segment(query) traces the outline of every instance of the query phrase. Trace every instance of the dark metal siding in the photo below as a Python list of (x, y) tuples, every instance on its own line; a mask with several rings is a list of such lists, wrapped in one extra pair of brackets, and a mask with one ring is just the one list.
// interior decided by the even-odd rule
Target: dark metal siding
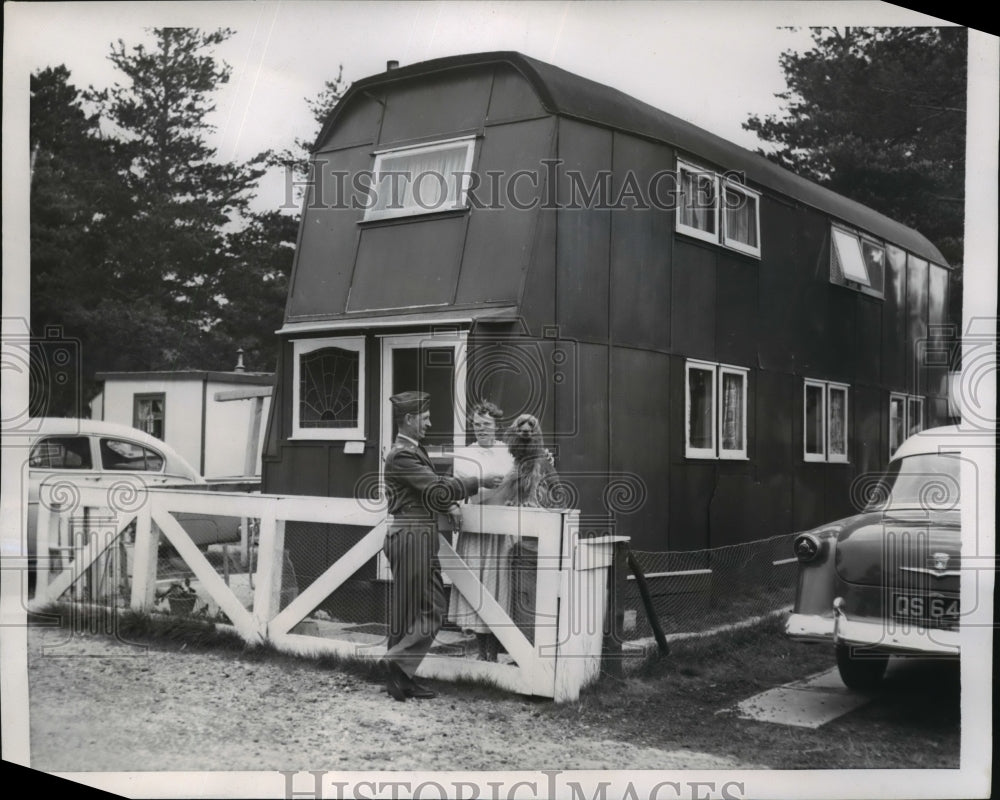
[[(664, 351), (670, 346), (670, 276), (669, 263), (672, 235), (671, 211), (651, 207), (647, 209), (617, 209), (611, 213), (611, 253), (610, 270), (611, 338), (614, 343)], [(614, 137), (613, 161), (617, 167), (612, 178), (611, 195), (617, 199), (622, 193), (626, 174), (632, 174), (644, 192), (653, 174), (673, 164), (672, 151), (664, 146), (616, 133)]]
[(929, 268), (928, 293), (928, 333), (927, 344), (921, 355), (921, 360), (925, 373), (927, 394), (929, 395), (928, 406), (925, 413), (928, 426), (944, 424), (947, 418), (947, 380), (951, 359), (951, 350), (957, 341), (956, 329), (947, 329), (948, 320), (947, 316), (950, 275), (947, 269), (931, 264)]
[(358, 249), (357, 263), (348, 306), (348, 311), (354, 311), (450, 304), (454, 301), (459, 275), (468, 218), (465, 214), (431, 220), (416, 218), (404, 222), (367, 227), (362, 231)]
[(906, 342), (907, 360), (907, 378), (906, 383), (909, 391), (916, 394), (926, 393), (925, 377), (923, 371), (919, 369), (916, 357), (917, 349), (926, 340), (927, 332), (928, 288), (928, 265), (926, 261), (909, 255), (907, 262), (907, 303), (906, 307), (907, 319), (907, 338)]
[[(288, 320), (339, 314), (345, 310), (353, 272), (359, 232), (357, 223), (361, 218), (363, 211), (343, 207), (345, 198), (340, 196), (334, 172), (339, 171), (351, 175), (372, 165), (370, 148), (362, 147), (316, 157), (317, 180), (308, 198), (296, 254), (286, 316)], [(349, 177), (344, 184), (345, 188), (351, 185)]]
[(715, 337), (716, 349), (715, 356), (717, 361), (742, 366), (755, 366), (758, 347), (758, 319), (757, 298), (758, 264), (755, 260), (721, 251), (718, 255), (716, 263), (716, 309), (715, 313), (716, 333)]
[(666, 550), (669, 512), (669, 477), (670, 469), (669, 444), (672, 433), (667, 409), (670, 381), (670, 357), (666, 354), (615, 346), (611, 351), (609, 414), (610, 418), (610, 477), (622, 487), (637, 486), (635, 498), (621, 500), (621, 506), (635, 509), (618, 513), (619, 524), (633, 537), (633, 548), (650, 550)]
[(803, 211), (765, 196), (760, 203), (762, 253), (767, 257), (758, 266), (758, 357), (761, 368), (785, 372), (793, 372), (801, 367), (803, 336), (788, 337), (789, 328), (798, 329), (798, 307), (811, 280), (823, 234), (816, 225), (805, 225)]
[(907, 385), (907, 361), (906, 262), (905, 251), (892, 247), (887, 247), (883, 308), (884, 322), (882, 329), (882, 380), (885, 385), (903, 390)]
[(535, 88), (511, 67), (506, 64), (497, 67), (494, 77), (487, 118), (488, 124), (530, 116), (548, 115), (539, 101)]
[[(528, 208), (521, 209), (508, 202), (504, 188), (511, 175), (513, 165), (527, 169), (536, 169), (543, 175), (539, 162), (554, 149), (555, 120), (548, 118), (512, 124), (491, 126), (481, 143), (477, 172), (484, 180), (474, 194), (486, 208), (474, 208), (470, 215), (456, 300), (458, 304), (498, 301), (516, 303), (530, 259), (534, 235), (540, 211), (537, 203)], [(487, 177), (490, 171), (501, 175), (494, 183)], [(500, 188), (498, 192), (493, 191), (491, 182)], [(544, 194), (544, 185), (538, 190)]]
[(492, 68), (481, 68), (430, 76), (420, 80), (388, 85), (385, 90), (385, 108), (379, 141), (381, 146), (427, 138), (453, 136), (459, 133), (480, 130), (485, 118), (492, 80)]
[(380, 99), (366, 94), (359, 94), (346, 106), (338, 119), (338, 123), (322, 146), (321, 151), (337, 149), (360, 144), (370, 145), (377, 140), (384, 106)]
[(608, 423), (609, 396), (607, 379), (609, 367), (609, 348), (605, 345), (596, 345), (579, 342), (569, 346), (563, 345), (564, 352), (571, 356), (561, 371), (565, 376), (560, 382), (551, 384), (555, 401), (554, 442), (558, 447), (557, 468), (572, 484), (579, 498), (579, 508), (584, 515), (607, 515), (602, 500), (607, 480), (610, 449)]
[(793, 497), (793, 470), (799, 455), (793, 436), (794, 432), (793, 416), (801, 401), (798, 388), (800, 380), (793, 375), (766, 370), (758, 370), (753, 377), (755, 413), (750, 419), (754, 422), (749, 436), (752, 449), (752, 464), (760, 484), (760, 490), (754, 511), (761, 521), (762, 537), (793, 531), (792, 501)]
[(572, 202), (568, 174), (575, 171), (589, 187), (599, 171), (611, 169), (612, 136), (610, 132), (571, 121), (561, 120), (559, 128), (558, 154), (562, 162), (557, 193), (561, 209), (558, 215), (556, 265), (557, 277), (556, 320), (563, 336), (605, 341), (608, 336), (608, 321), (610, 226), (610, 212), (581, 201), (582, 208), (564, 208)]
[(671, 298), (671, 350), (676, 353), (683, 353), (689, 357), (715, 360), (716, 304), (716, 266), (717, 254), (714, 245), (697, 243), (676, 235), (671, 268), (672, 277)]
[(888, 422), (888, 394), (875, 386), (857, 385), (851, 393), (849, 414), (852, 421), (854, 449), (852, 460), (857, 475), (883, 470), (888, 460), (887, 426)]
[(882, 323), (884, 302), (858, 292), (856, 299), (856, 328), (852, 333), (854, 375), (853, 381), (858, 384), (877, 385), (881, 383), (882, 369)]

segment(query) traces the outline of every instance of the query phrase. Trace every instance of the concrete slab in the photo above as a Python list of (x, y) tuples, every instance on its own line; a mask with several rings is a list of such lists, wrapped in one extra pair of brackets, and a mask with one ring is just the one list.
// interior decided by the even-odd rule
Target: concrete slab
[(835, 669), (790, 684), (772, 689), (742, 701), (733, 709), (741, 718), (815, 729), (871, 701), (870, 696), (855, 692), (845, 687)]
[(818, 689), (843, 693), (851, 693), (852, 691), (845, 686), (840, 676), (838, 668), (833, 668), (824, 672), (787, 684), (787, 686), (795, 688), (803, 688)]

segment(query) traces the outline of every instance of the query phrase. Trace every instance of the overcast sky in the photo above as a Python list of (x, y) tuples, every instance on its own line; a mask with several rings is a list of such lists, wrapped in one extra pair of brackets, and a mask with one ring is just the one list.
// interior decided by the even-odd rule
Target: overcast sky
[[(832, 3), (692, 2), (645, 0), (641, 2), (428, 2), (331, 2), (33, 3), (16, 7), (21, 33), (5, 42), (12, 63), (26, 72), (65, 63), (78, 87), (106, 87), (122, 79), (107, 59), (111, 42), (121, 38), (129, 47), (147, 40), (146, 27), (172, 25), (233, 28), (237, 33), (215, 52), (233, 68), (230, 83), (217, 95), (216, 144), (221, 158), (243, 160), (266, 148), (287, 148), (296, 137), (311, 138), (316, 130), (304, 98), (314, 98), (342, 64), (348, 83), (384, 70), (387, 59), (406, 65), (436, 57), (491, 50), (515, 50), (616, 88), (744, 146), (757, 147), (756, 137), (740, 128), (749, 114), (778, 111), (774, 95), (785, 88), (778, 57), (783, 50), (808, 48), (809, 32), (784, 27), (826, 24), (933, 24), (935, 19), (884, 4), (861, 2)], [(280, 182), (273, 180), (264, 185), (259, 207), (277, 207), (284, 195)]]

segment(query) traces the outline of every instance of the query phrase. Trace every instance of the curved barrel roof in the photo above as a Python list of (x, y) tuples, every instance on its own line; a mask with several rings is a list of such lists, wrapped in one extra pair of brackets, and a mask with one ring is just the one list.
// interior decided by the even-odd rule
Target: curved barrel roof
[(368, 77), (353, 84), (325, 124), (317, 141), (317, 146), (326, 139), (338, 116), (356, 93), (378, 86), (429, 74), (474, 66), (504, 63), (514, 68), (532, 85), (545, 109), (552, 113), (664, 142), (698, 157), (722, 169), (742, 172), (748, 182), (808, 205), (938, 264), (947, 264), (937, 247), (920, 233), (864, 205), (798, 176), (763, 157), (666, 112), (638, 100), (618, 90), (516, 52), (497, 51), (448, 57), (417, 63)]

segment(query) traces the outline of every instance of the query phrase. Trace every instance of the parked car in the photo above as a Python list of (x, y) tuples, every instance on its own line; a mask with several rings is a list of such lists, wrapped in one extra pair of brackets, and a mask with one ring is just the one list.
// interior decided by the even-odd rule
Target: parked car
[[(149, 487), (163, 487), (209, 489), (209, 485), (183, 457), (167, 444), (139, 430), (122, 425), (84, 419), (62, 418), (47, 418), (39, 420), (30, 442), (27, 529), (27, 546), (30, 571), (33, 575), (36, 558), (38, 505), (43, 486), (52, 487), (61, 481), (86, 487), (110, 487), (125, 480)], [(202, 547), (216, 543), (240, 541), (239, 520), (235, 518), (198, 514), (177, 513), (175, 517), (196, 544)], [(166, 546), (165, 538), (161, 537), (161, 547)]]
[(794, 607), (785, 631), (793, 639), (833, 643), (839, 673), (846, 686), (864, 691), (876, 688), (882, 680), (891, 654), (959, 658), (961, 526), (960, 521), (960, 435), (956, 426), (928, 429), (907, 439), (892, 456), (886, 473), (866, 486), (869, 501), (862, 513), (796, 535), (792, 545), (800, 566)]

